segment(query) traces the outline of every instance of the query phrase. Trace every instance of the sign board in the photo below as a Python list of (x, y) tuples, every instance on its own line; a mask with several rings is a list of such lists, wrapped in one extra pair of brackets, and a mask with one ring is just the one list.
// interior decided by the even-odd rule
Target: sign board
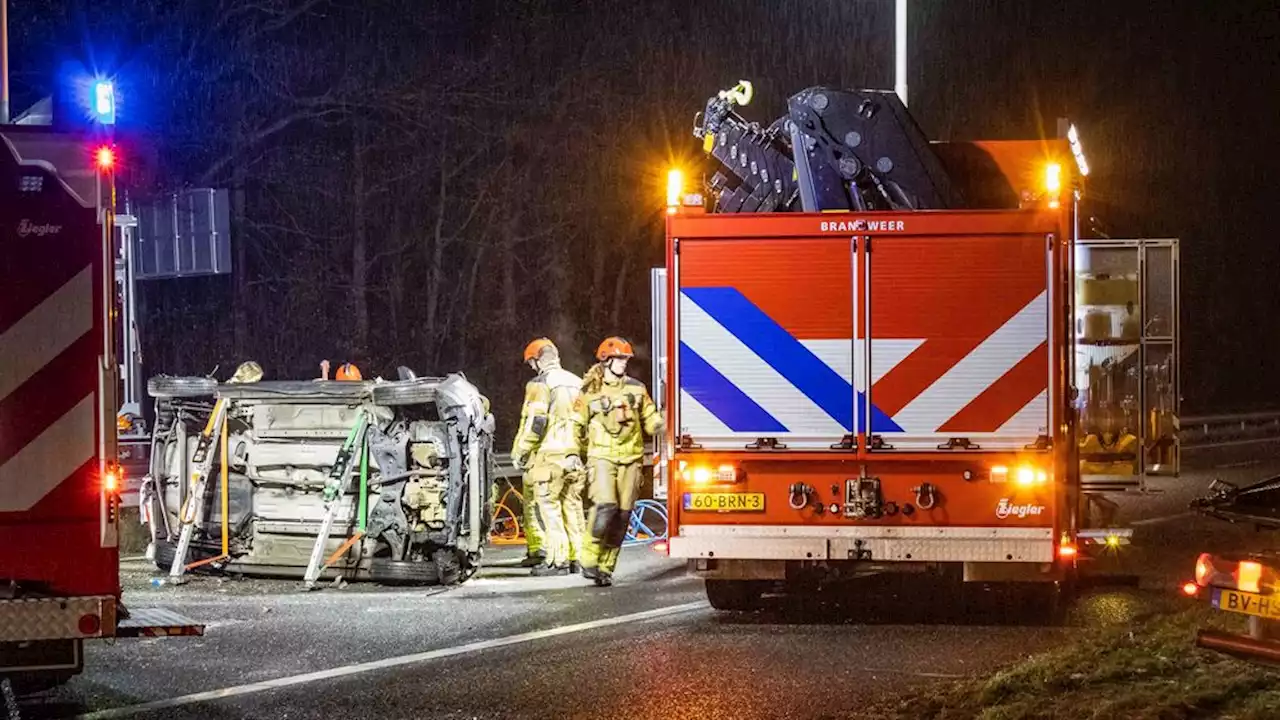
[(137, 210), (138, 225), (135, 240), (135, 277), (140, 281), (223, 274), (231, 273), (229, 190), (202, 188), (174, 193), (154, 202), (140, 206)]

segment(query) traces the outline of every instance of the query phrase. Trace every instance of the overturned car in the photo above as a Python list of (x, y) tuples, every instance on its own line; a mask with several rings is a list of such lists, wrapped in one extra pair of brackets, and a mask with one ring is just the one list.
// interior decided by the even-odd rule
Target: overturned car
[[(157, 406), (150, 467), (141, 492), (142, 518), (152, 533), (148, 554), (163, 571), (187, 569), (272, 577), (302, 577), (310, 565), (321, 577), (371, 580), (391, 584), (451, 584), (463, 581), (477, 569), (492, 518), (491, 495), (493, 421), (486, 398), (459, 373), (443, 378), (419, 378), (402, 368), (400, 380), (217, 382), (209, 378), (158, 376), (147, 384)], [(316, 540), (327, 524), (330, 528), (322, 544)], [(310, 558), (327, 558), (321, 567)]]

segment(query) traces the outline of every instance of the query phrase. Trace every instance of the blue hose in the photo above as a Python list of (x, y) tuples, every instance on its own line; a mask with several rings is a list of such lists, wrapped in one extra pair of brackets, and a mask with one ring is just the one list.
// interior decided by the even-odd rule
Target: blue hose
[(628, 546), (640, 544), (650, 544), (654, 542), (667, 539), (668, 533), (668, 516), (665, 504), (652, 500), (644, 499), (638, 501), (631, 514), (626, 536), (623, 545)]

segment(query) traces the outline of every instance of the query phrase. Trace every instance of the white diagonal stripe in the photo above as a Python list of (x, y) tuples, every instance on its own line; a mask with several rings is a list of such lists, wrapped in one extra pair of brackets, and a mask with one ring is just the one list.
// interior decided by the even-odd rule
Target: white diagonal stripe
[(0, 336), (0, 400), (4, 399), (75, 342), (93, 329), (93, 299), (92, 266), (85, 268), (13, 325)]
[(1011, 435), (1028, 436), (1049, 435), (1047, 426), (1048, 410), (1048, 389), (1039, 394), (997, 430), (997, 435)]
[[(848, 382), (853, 383), (853, 378), (858, 378), (857, 390), (864, 391), (863, 368), (865, 357), (862, 351), (864, 339), (821, 339), (817, 340), (802, 340), (801, 343)], [(880, 339), (872, 341), (872, 375), (870, 379), (872, 386), (922, 344), (924, 340), (910, 339)]]
[(1042, 292), (1007, 322), (892, 418), (908, 434), (926, 434), (934, 432), (988, 388), (1047, 339), (1047, 294)]
[(8, 460), (0, 468), (0, 512), (19, 512), (28, 510), (69, 476), (94, 456), (96, 446), (95, 429), (95, 397), (91, 393)]
[(733, 434), (732, 430), (687, 392), (681, 389), (680, 396), (680, 434), (708, 434), (713, 436), (722, 437)]
[(728, 380), (784, 426), (790, 434), (833, 436), (839, 438), (848, 432), (822, 409), (695, 303), (682, 293), (680, 307), (681, 341), (685, 343)]

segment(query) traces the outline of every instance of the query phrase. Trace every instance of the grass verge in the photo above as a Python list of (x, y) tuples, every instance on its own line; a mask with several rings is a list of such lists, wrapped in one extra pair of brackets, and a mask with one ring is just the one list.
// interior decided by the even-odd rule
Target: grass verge
[(1280, 719), (1280, 672), (1194, 647), (1195, 630), (1208, 627), (1243, 633), (1244, 619), (1203, 606), (1189, 607), (1174, 602), (1134, 622), (1121, 626), (1080, 629), (1080, 635), (1065, 646), (1036, 656), (987, 677), (961, 681), (951, 685), (925, 687), (882, 708), (878, 716), (892, 718), (1007, 720), (1041, 718), (1124, 718), (1134, 720), (1175, 720), (1185, 718)]

